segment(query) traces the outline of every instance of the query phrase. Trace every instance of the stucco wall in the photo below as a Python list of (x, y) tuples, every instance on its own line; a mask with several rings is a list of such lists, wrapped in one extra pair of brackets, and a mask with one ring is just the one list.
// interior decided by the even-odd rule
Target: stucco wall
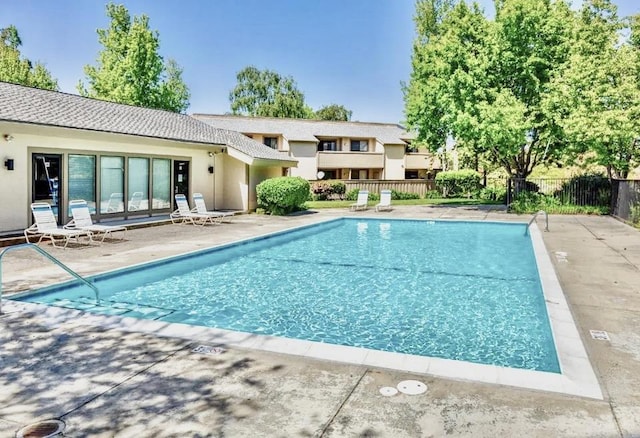
[(308, 180), (313, 180), (317, 179), (317, 174), (318, 170), (317, 163), (317, 144), (310, 142), (290, 142), (289, 145), (290, 151), (290, 155), (298, 160), (298, 166), (290, 168), (290, 176), (298, 176)]
[(223, 208), (243, 211), (248, 210), (248, 186), (249, 188), (247, 165), (240, 161), (226, 155), (219, 158), (222, 161), (224, 169), (222, 189), (221, 187)]
[(252, 211), (257, 208), (257, 203), (256, 186), (266, 179), (278, 177), (282, 176), (282, 171), (280, 167), (275, 168), (273, 167), (253, 167), (250, 169), (249, 200), (249, 204), (248, 209)]
[(404, 162), (405, 148), (401, 145), (385, 145), (385, 167), (383, 179), (388, 180), (399, 180), (404, 179), (405, 174), (404, 171)]

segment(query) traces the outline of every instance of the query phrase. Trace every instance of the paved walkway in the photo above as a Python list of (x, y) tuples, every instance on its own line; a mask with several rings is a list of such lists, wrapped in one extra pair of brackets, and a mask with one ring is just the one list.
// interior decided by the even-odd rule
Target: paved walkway
[[(583, 216), (551, 216), (549, 233), (542, 234), (606, 399), (599, 400), (387, 370), (230, 347), (216, 355), (192, 352), (203, 341), (196, 339), (180, 339), (94, 326), (91, 316), (59, 316), (22, 311), (20, 305), (3, 303), (6, 313), (0, 317), (0, 437), (13, 437), (17, 429), (38, 419), (61, 418), (66, 424), (66, 437), (428, 437), (432, 436), (475, 437), (515, 436), (540, 437), (640, 437), (640, 232), (611, 218)], [(46, 244), (44, 248), (84, 276), (346, 214), (345, 210), (329, 210), (284, 218), (254, 215), (238, 216), (232, 223), (214, 227), (167, 225), (131, 230), (124, 241), (112, 241), (100, 246), (55, 249)], [(19, 250), (6, 255), (1, 263), (4, 293), (44, 285), (66, 278), (66, 274), (33, 252)], [(399, 207), (389, 213), (359, 212), (352, 215), (373, 216), (528, 221), (530, 216), (516, 216), (482, 207), (414, 207)], [(407, 379), (422, 380), (429, 388), (424, 395), (383, 397), (378, 390)], [(607, 330), (610, 340), (593, 340), (588, 330)]]

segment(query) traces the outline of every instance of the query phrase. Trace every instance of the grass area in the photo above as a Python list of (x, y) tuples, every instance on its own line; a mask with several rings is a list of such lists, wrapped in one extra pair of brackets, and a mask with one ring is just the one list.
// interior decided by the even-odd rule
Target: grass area
[[(501, 205), (500, 202), (475, 199), (461, 198), (452, 198), (448, 199), (421, 199), (399, 200), (392, 200), (392, 206), (409, 205), (446, 205), (450, 204), (459, 205), (471, 205), (486, 204)], [(356, 201), (352, 201), (343, 200), (341, 201), (307, 201), (305, 205), (309, 209), (338, 208), (347, 208)], [(378, 201), (369, 201), (368, 206), (373, 207), (380, 202)]]

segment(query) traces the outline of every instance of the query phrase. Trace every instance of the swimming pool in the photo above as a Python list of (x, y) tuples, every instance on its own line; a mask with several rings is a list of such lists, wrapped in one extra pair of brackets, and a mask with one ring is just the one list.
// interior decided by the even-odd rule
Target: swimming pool
[(101, 313), (175, 322), (400, 353), (559, 373), (559, 366), (530, 237), (524, 233), (526, 224), (475, 222), (342, 218), (315, 225), (96, 276), (94, 280), (100, 290), (104, 306), (95, 306), (90, 290), (72, 283), (51, 287), (19, 299)]

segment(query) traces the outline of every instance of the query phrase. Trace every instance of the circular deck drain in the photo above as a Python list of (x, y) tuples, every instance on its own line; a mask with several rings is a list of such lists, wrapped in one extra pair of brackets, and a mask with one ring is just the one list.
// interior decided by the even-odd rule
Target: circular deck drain
[(395, 388), (391, 387), (383, 387), (379, 390), (382, 395), (388, 397), (396, 395), (398, 392), (399, 391)]
[(413, 380), (406, 380), (400, 382), (397, 386), (398, 390), (404, 394), (413, 395), (417, 395), (425, 393), (427, 390), (427, 385), (419, 381)]
[(16, 433), (16, 438), (51, 438), (61, 436), (65, 428), (65, 424), (63, 421), (55, 419), (50, 419), (48, 420), (44, 420), (24, 427)]

